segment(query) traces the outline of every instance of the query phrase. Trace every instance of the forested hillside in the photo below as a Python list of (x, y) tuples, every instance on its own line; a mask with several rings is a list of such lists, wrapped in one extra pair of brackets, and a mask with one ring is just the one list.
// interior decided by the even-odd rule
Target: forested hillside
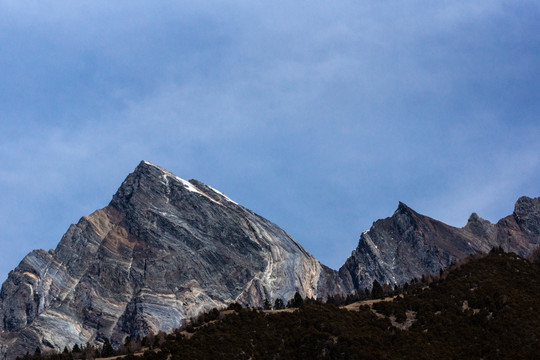
[[(202, 317), (191, 326), (168, 335), (160, 335), (128, 342), (120, 351), (135, 352), (142, 346), (144, 351), (127, 356), (126, 360), (182, 359), (393, 359), (476, 358), (492, 359), (501, 358), (535, 358), (540, 351), (539, 337), (540, 333), (540, 287), (539, 266), (516, 255), (494, 250), (485, 257), (456, 265), (428, 285), (408, 288), (393, 300), (358, 306), (353, 311), (333, 304), (306, 301), (293, 311), (268, 311), (231, 306), (229, 311), (221, 312), (213, 311)], [(49, 358), (83, 358), (102, 354), (99, 349), (92, 353), (71, 352), (67, 348), (64, 354), (54, 355)], [(106, 355), (115, 355), (108, 347)]]

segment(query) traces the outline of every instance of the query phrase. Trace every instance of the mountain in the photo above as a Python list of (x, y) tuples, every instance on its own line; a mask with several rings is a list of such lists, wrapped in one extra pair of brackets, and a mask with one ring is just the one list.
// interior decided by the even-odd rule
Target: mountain
[(224, 194), (196, 180), (186, 181), (158, 166), (143, 161), (124, 181), (108, 206), (82, 218), (68, 229), (55, 250), (36, 250), (27, 255), (9, 275), (0, 292), (0, 352), (9, 358), (40, 348), (45, 351), (89, 343), (99, 345), (109, 338), (114, 345), (121, 344), (128, 335), (134, 338), (158, 331), (170, 332), (200, 314), (213, 308), (222, 308), (234, 302), (260, 308), (266, 299), (272, 301), (278, 298), (287, 301), (297, 292), (304, 297), (325, 299), (329, 296), (344, 295), (371, 287), (375, 279), (382, 284), (400, 285), (426, 274), (434, 274), (471, 254), (490, 251), (494, 246), (526, 256), (538, 247), (540, 240), (540, 198), (521, 197), (516, 203), (514, 213), (493, 224), (472, 213), (465, 228), (456, 228), (418, 213), (401, 202), (391, 217), (375, 221), (370, 229), (361, 235), (357, 247), (338, 272), (321, 264), (278, 226), (231, 200)]
[[(536, 359), (540, 351), (538, 332), (540, 325), (540, 297), (540, 266), (516, 255), (497, 250), (483, 256), (476, 255), (454, 266), (429, 285), (410, 288), (392, 301), (363, 301), (341, 308), (331, 304), (313, 303), (305, 304), (295, 311), (254, 311), (250, 309), (239, 309), (215, 314), (198, 323), (187, 332), (170, 334), (158, 341), (142, 340), (155, 346), (140, 356), (128, 355), (124, 360), (240, 359)], [(80, 358), (80, 353), (74, 356)]]
[(521, 197), (516, 203), (513, 214), (502, 219), (495, 224), (481, 218), (475, 212), (471, 215), (465, 227), (457, 228), (417, 213), (402, 202), (391, 217), (374, 222), (371, 228), (362, 234), (357, 247), (338, 272), (347, 287), (357, 289), (370, 288), (375, 280), (382, 284), (400, 285), (426, 274), (438, 274), (441, 268), (445, 268), (468, 255), (480, 252), (487, 252), (494, 247), (500, 247), (506, 251), (513, 252), (522, 256), (527, 256), (540, 245), (540, 198)]
[(143, 161), (124, 181), (108, 206), (85, 217), (68, 229), (55, 250), (36, 250), (26, 256), (3, 284), (0, 296), (0, 340), (2, 352), (10, 356), (23, 354), (36, 348), (61, 350), (66, 346), (89, 343), (102, 343), (106, 337), (118, 344), (128, 335), (134, 337), (161, 330), (169, 332), (183, 324), (186, 320), (214, 307), (223, 307), (234, 301), (260, 307), (266, 299), (290, 299), (297, 291), (304, 297), (321, 297), (350, 290), (343, 286), (337, 272), (322, 265), (278, 226), (236, 203), (220, 192), (196, 180), (186, 181), (153, 164)]

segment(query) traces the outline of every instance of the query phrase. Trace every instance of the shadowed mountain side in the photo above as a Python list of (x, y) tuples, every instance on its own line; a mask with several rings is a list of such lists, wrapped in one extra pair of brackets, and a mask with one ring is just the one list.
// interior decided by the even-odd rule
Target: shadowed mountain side
[(279, 298), (287, 302), (297, 291), (302, 297), (321, 298), (370, 288), (375, 280), (382, 284), (402, 284), (425, 274), (434, 273), (473, 253), (486, 252), (496, 246), (528, 257), (540, 241), (540, 200), (523, 197), (518, 200), (513, 214), (493, 224), (472, 213), (465, 228), (456, 228), (420, 214), (401, 203), (391, 217), (376, 221), (370, 229), (361, 235), (358, 246), (338, 272), (321, 264), (278, 226), (236, 203), (220, 192), (196, 180), (186, 181), (158, 166), (143, 161), (124, 181), (108, 206), (85, 217), (68, 229), (55, 250), (36, 250), (27, 255), (9, 275), (0, 292), (0, 351), (7, 357), (24, 354), (39, 347), (43, 350), (56, 349), (87, 343), (100, 345), (109, 337), (113, 344), (121, 344), (128, 335), (132, 338), (159, 331), (169, 332), (201, 313), (236, 302), (256, 307), (263, 306), (265, 299), (272, 301)]
[(540, 198), (521, 197), (516, 203), (514, 213), (495, 224), (481, 218), (475, 212), (471, 215), (466, 226), (462, 228), (456, 228), (415, 212), (401, 202), (392, 217), (376, 221), (369, 230), (362, 234), (357, 247), (339, 271), (346, 286), (357, 289), (370, 288), (375, 279), (382, 284), (400, 285), (425, 274), (438, 273), (440, 269), (448, 267), (451, 263), (477, 252), (487, 252), (495, 246), (501, 246), (505, 251), (514, 252), (522, 256), (527, 256), (540, 244)]
[(172, 331), (186, 320), (214, 307), (224, 307), (233, 301), (261, 307), (265, 298), (288, 300), (297, 291), (304, 296), (325, 298), (329, 294), (348, 292), (335, 271), (323, 266), (278, 226), (237, 204), (221, 193), (195, 180), (188, 182), (153, 164), (143, 162), (127, 177), (107, 207), (82, 218), (79, 223), (70, 227), (54, 251), (37, 250), (26, 256), (3, 284), (0, 299), (0, 311), (3, 351), (11, 356), (37, 348), (61, 350), (66, 346), (89, 343), (101, 344), (106, 337), (119, 344), (128, 335), (134, 338), (152, 331)]
[(218, 320), (201, 323), (187, 336), (180, 332), (166, 336), (162, 344), (138, 357), (129, 354), (126, 360), (235, 359), (242, 358), (265, 359), (502, 359), (536, 359), (540, 350), (538, 335), (540, 321), (538, 293), (540, 289), (540, 267), (513, 254), (499, 251), (492, 251), (484, 257), (471, 258), (447, 272), (428, 286), (409, 291), (388, 301), (374, 301), (357, 303), (343, 309), (331, 304), (305, 304), (299, 309), (289, 312), (280, 311), (266, 312), (241, 309), (217, 315)]

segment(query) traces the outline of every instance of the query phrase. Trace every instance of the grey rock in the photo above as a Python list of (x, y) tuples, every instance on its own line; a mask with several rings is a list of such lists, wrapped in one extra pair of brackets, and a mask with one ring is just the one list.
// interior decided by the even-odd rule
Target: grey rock
[(223, 194), (196, 180), (186, 181), (153, 164), (143, 162), (127, 177), (107, 207), (82, 218), (77, 224), (70, 227), (54, 251), (37, 250), (26, 256), (4, 283), (0, 295), (0, 340), (3, 352), (10, 357), (32, 351), (38, 346), (44, 351), (88, 343), (100, 345), (106, 337), (118, 344), (128, 335), (134, 337), (152, 332), (171, 331), (180, 326), (188, 319), (215, 307), (222, 308), (233, 302), (262, 307), (265, 298), (272, 300), (279, 297), (286, 301), (297, 291), (303, 296), (326, 298), (330, 294), (348, 292), (336, 272), (322, 265), (278, 226), (234, 202)]
[(374, 280), (382, 284), (401, 285), (415, 278), (419, 278), (425, 274), (437, 274), (440, 270), (469, 255), (480, 252), (487, 252), (497, 245), (506, 251), (513, 252), (525, 257), (529, 255), (537, 248), (540, 241), (540, 198), (521, 197), (516, 203), (514, 213), (495, 224), (481, 218), (473, 212), (464, 228), (456, 228), (415, 212), (401, 202), (392, 217), (376, 221), (370, 229), (362, 234), (357, 247), (339, 271), (346, 287), (357, 289), (371, 288)]
[(401, 284), (428, 273), (435, 273), (470, 254), (488, 251), (496, 245), (526, 257), (540, 244), (540, 200), (523, 197), (518, 200), (513, 214), (493, 224), (473, 213), (464, 228), (456, 228), (419, 214), (401, 202), (392, 217), (376, 221), (371, 228), (360, 236), (358, 246), (338, 272), (321, 264), (278, 226), (236, 203), (220, 192), (196, 180), (186, 181), (155, 165), (143, 161), (124, 181), (108, 206), (82, 218), (68, 229), (55, 250), (36, 250), (27, 255), (9, 275), (0, 292), (0, 352), (9, 359), (40, 347), (44, 352), (87, 343), (99, 345), (108, 337), (117, 345), (127, 336), (135, 337), (153, 332), (172, 330), (204, 311), (224, 307), (233, 302), (262, 307), (265, 298), (289, 300), (297, 290), (303, 296), (323, 298), (371, 287), (374, 279), (383, 284)]

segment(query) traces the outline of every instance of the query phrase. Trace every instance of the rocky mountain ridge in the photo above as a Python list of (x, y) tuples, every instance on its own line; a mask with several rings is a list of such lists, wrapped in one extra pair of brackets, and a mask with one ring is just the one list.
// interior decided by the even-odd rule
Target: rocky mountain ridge
[(481, 218), (475, 213), (471, 214), (467, 223), (463, 228), (457, 228), (417, 213), (401, 202), (392, 217), (375, 221), (370, 229), (362, 233), (357, 247), (338, 272), (346, 287), (357, 289), (370, 288), (375, 279), (382, 284), (400, 285), (414, 278), (419, 278), (426, 274), (435, 274), (457, 261), (471, 254), (482, 252), (487, 253), (491, 248), (499, 246), (506, 251), (515, 253), (525, 257), (531, 254), (540, 244), (540, 198), (521, 197), (516, 203), (514, 213), (502, 219), (495, 224)]
[(118, 344), (128, 335), (132, 337), (162, 330), (168, 332), (200, 313), (215, 307), (225, 307), (233, 301), (260, 307), (265, 299), (290, 299), (296, 291), (303, 296), (325, 298), (330, 295), (345, 294), (371, 287), (373, 280), (383, 283), (400, 284), (427, 273), (433, 273), (470, 254), (499, 246), (522, 255), (528, 255), (540, 242), (540, 199), (519, 198), (513, 214), (493, 224), (473, 214), (464, 228), (455, 228), (420, 214), (401, 203), (391, 217), (376, 221), (370, 229), (361, 235), (358, 246), (338, 272), (321, 264), (278, 226), (236, 203), (224, 194), (197, 180), (186, 181), (158, 166), (143, 161), (124, 181), (108, 206), (82, 218), (70, 227), (54, 251), (36, 250), (27, 255), (9, 275), (0, 292), (0, 351), (7, 357), (23, 354), (36, 348), (61, 350), (66, 346), (89, 343), (100, 344), (107, 338)]
[(70, 227), (54, 251), (35, 250), (25, 257), (4, 283), (0, 295), (1, 343), (4, 354), (22, 354), (37, 346), (47, 350), (88, 343), (101, 343), (106, 337), (119, 344), (128, 335), (135, 337), (149, 332), (172, 331), (186, 320), (214, 307), (224, 307), (233, 301), (260, 307), (265, 298), (291, 298), (297, 290), (302, 296), (321, 297), (338, 292), (346, 292), (336, 272), (322, 265), (278, 226), (234, 202), (223, 194), (198, 181), (186, 181), (151, 163), (142, 163), (127, 177), (108, 206), (82, 218), (79, 223)]

